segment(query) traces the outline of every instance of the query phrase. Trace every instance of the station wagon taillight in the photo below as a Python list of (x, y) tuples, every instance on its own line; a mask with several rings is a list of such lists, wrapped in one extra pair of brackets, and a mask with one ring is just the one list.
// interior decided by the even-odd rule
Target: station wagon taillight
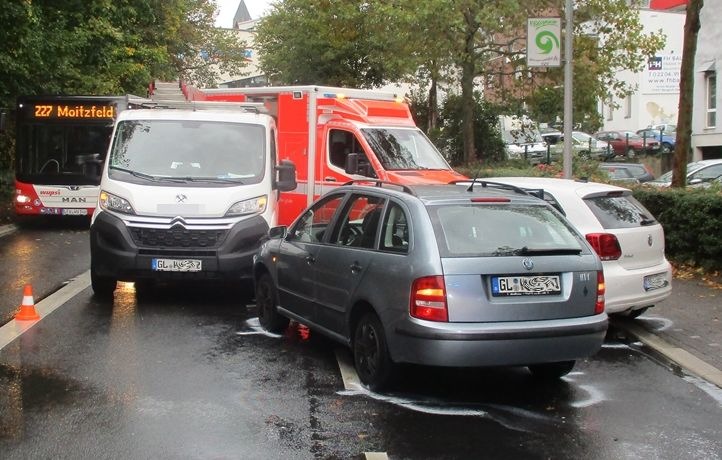
[(416, 279), (412, 285), (410, 304), (410, 316), (425, 320), (444, 322), (448, 322), (448, 313), (444, 279), (444, 276), (430, 276)]
[(604, 312), (605, 306), (605, 295), (606, 287), (604, 278), (603, 271), (599, 270), (597, 276), (597, 298), (594, 313), (596, 314), (600, 314)]
[(607, 233), (591, 233), (586, 235), (586, 238), (602, 261), (612, 260), (616, 260), (620, 258), (622, 254), (621, 248), (615, 235)]

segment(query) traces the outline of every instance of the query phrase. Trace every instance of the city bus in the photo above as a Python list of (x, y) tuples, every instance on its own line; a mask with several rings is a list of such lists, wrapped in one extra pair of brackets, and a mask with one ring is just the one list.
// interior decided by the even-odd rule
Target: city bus
[(16, 110), (16, 143), (14, 208), (18, 216), (50, 215), (63, 216), (91, 216), (97, 201), (102, 165), (106, 155), (115, 118), (120, 111), (140, 105), (147, 100), (134, 96), (22, 96), (18, 98)]

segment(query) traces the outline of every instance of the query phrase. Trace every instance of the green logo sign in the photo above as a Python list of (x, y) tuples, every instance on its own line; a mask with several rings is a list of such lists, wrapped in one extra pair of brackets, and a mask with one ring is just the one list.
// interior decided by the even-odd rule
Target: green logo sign
[(561, 65), (561, 49), (560, 45), (561, 27), (561, 18), (529, 18), (527, 32), (527, 65), (530, 67), (557, 67)]

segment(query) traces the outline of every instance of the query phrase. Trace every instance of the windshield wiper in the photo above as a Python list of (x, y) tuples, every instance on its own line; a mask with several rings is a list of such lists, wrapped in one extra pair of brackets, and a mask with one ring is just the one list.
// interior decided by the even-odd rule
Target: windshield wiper
[(524, 255), (577, 255), (582, 252), (581, 248), (540, 248), (536, 249), (525, 246), (521, 248), (512, 248), (507, 246), (498, 248), (492, 255), (499, 256)]
[(132, 170), (125, 168), (111, 166), (112, 169), (128, 173), (136, 177), (151, 181), (157, 181), (160, 179), (159, 177), (144, 173)]
[(175, 179), (180, 181), (189, 182), (199, 182), (222, 183), (229, 183), (243, 185), (244, 183), (240, 180), (236, 178), (218, 177), (203, 177), (185, 176), (180, 177), (173, 177), (167, 179)]

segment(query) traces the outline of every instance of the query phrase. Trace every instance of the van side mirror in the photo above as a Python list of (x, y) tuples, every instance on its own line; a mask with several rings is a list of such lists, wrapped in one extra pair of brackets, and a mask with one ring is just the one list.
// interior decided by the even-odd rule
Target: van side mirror
[(348, 174), (358, 174), (359, 162), (359, 153), (350, 153), (346, 155), (345, 168), (345, 172)]
[(293, 190), (297, 188), (296, 175), (296, 168), (294, 163), (289, 160), (282, 160), (280, 164), (274, 168), (276, 169), (278, 175), (278, 179), (276, 183), (276, 188), (280, 191), (284, 192)]

